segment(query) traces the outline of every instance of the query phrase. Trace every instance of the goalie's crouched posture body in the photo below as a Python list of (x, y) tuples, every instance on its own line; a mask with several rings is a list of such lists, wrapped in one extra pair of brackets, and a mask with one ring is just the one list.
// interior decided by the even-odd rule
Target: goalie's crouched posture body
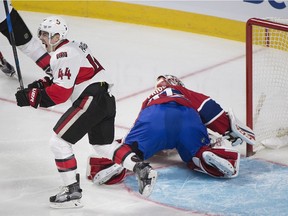
[[(97, 152), (102, 154), (107, 158), (126, 167), (137, 169), (132, 162), (135, 155), (144, 160), (148, 159), (161, 150), (176, 148), (181, 158), (191, 169), (205, 173), (214, 177), (225, 178), (232, 178), (237, 176), (239, 171), (240, 155), (237, 150), (220, 147), (212, 146), (210, 140), (208, 133), (207, 128), (224, 136), (231, 141), (232, 146), (240, 144), (244, 141), (250, 144), (254, 144), (255, 138), (253, 131), (244, 125), (233, 115), (232, 111), (226, 112), (216, 102), (206, 95), (195, 92), (185, 88), (183, 83), (176, 77), (171, 75), (162, 75), (157, 78), (155, 91), (143, 102), (142, 107), (133, 127), (124, 139), (121, 145), (115, 141), (109, 146), (97, 146)], [(109, 168), (97, 171), (94, 177), (94, 182), (101, 184), (105, 183), (113, 173), (113, 166)], [(153, 177), (152, 182), (147, 189), (140, 185), (140, 188), (144, 188), (144, 193), (148, 196), (152, 191), (155, 180)], [(92, 157), (89, 162), (91, 167), (97, 164), (97, 159)], [(115, 174), (119, 171), (115, 168)], [(158, 176), (154, 174), (155, 179)], [(108, 173), (110, 176), (106, 177)], [(94, 165), (92, 159), (94, 159)]]
[[(51, 150), (54, 153), (56, 165), (63, 182), (64, 186), (58, 194), (50, 197), (50, 201), (51, 207), (60, 208), (81, 207), (82, 190), (79, 183), (79, 175), (77, 175), (77, 162), (72, 146), (77, 142), (86, 134), (88, 134), (89, 142), (94, 146), (110, 144), (114, 141), (114, 123), (116, 111), (115, 100), (114, 96), (110, 94), (110, 89), (111, 85), (106, 82), (104, 69), (93, 55), (86, 44), (73, 41), (69, 41), (66, 37), (68, 30), (66, 22), (60, 17), (51, 16), (44, 19), (39, 28), (38, 36), (45, 46), (47, 50), (51, 55), (50, 65), (53, 78), (45, 77), (28, 85), (28, 89), (20, 90), (16, 93), (17, 106), (48, 107), (63, 103), (69, 99), (72, 101), (72, 105), (61, 117), (53, 129), (54, 132), (50, 141)], [(145, 163), (141, 169), (136, 171), (139, 172), (146, 168)]]

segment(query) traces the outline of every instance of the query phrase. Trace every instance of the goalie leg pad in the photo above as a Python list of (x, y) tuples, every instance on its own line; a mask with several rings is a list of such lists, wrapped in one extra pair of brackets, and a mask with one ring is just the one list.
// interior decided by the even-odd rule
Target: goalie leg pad
[(233, 166), (228, 160), (224, 159), (209, 151), (204, 151), (206, 152), (203, 152), (202, 156), (206, 164), (207, 164), (218, 169), (220, 172), (224, 174), (224, 176), (230, 177), (234, 174), (235, 170)]
[(188, 163), (188, 167), (196, 171), (202, 172), (212, 176), (214, 177), (229, 178), (233, 178), (237, 176), (238, 176), (239, 170), (240, 159), (240, 155), (238, 151), (231, 149), (217, 148), (213, 148), (206, 146), (205, 146), (200, 148), (200, 149), (197, 153), (192, 159), (192, 161)]
[(99, 158), (91, 156), (88, 159), (87, 171), (87, 175), (86, 173), (88, 179), (94, 181), (92, 182), (98, 185), (105, 184), (109, 185), (114, 184), (121, 182), (124, 178), (126, 174), (126, 169), (119, 165), (114, 163), (113, 161), (105, 158)]
[(98, 185), (107, 184), (109, 185), (118, 183), (119, 182), (125, 177), (125, 169), (121, 166), (117, 164), (115, 164), (103, 170), (102, 170), (97, 173), (96, 174), (93, 179), (93, 183)]

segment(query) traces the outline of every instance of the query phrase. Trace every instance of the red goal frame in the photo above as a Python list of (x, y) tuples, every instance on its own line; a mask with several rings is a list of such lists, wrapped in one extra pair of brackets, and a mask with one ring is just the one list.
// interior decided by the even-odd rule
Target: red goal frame
[[(258, 26), (266, 28), (267, 35), (265, 37), (266, 46), (269, 46), (269, 29), (273, 29), (288, 32), (288, 25), (274, 22), (258, 18), (250, 18), (246, 23), (246, 123), (252, 130), (253, 128), (253, 26)], [(246, 156), (248, 157), (254, 154), (253, 147), (252, 145), (248, 144), (247, 143), (246, 150)], [(256, 137), (256, 142), (257, 140), (257, 135)]]

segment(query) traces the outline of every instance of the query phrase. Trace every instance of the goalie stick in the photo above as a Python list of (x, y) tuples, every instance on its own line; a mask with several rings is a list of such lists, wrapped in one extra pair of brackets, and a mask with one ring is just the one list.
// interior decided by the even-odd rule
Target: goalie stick
[(213, 147), (217, 146), (220, 147), (225, 145), (224, 141), (225, 142), (226, 139), (228, 142), (228, 136), (218, 136), (214, 134), (209, 132), (208, 134), (209, 136), (210, 142), (210, 146)]
[(13, 51), (14, 58), (15, 62), (16, 70), (21, 91), (23, 88), (24, 90), (24, 86), (22, 76), (21, 74), (19, 60), (16, 48), (15, 39), (14, 35), (13, 30), (11, 19), (8, 7), (8, 3), (7, 0), (4, 0), (3, 3), (5, 8), (7, 24), (10, 38), (11, 44)]

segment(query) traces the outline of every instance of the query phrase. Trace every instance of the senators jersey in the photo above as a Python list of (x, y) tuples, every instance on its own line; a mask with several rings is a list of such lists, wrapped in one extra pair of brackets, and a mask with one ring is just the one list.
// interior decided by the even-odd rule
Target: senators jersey
[(64, 40), (60, 43), (55, 51), (51, 53), (50, 65), (53, 78), (53, 84), (47, 87), (41, 91), (41, 96), (40, 106), (47, 107), (62, 103), (63, 103), (69, 99), (73, 102), (77, 99), (87, 86), (93, 83), (98, 82), (106, 81), (106, 79), (103, 72), (98, 73), (104, 69), (101, 64), (92, 55), (91, 51), (85, 43), (80, 43), (73, 41)]
[(150, 95), (147, 98), (143, 103), (141, 109), (142, 110), (150, 106), (157, 104), (167, 103), (171, 102), (175, 102), (181, 105), (195, 109), (199, 114), (204, 125), (208, 128), (223, 135), (226, 131), (230, 130), (230, 124), (229, 119), (225, 112), (218, 103), (209, 97), (203, 94), (193, 91), (181, 86), (167, 85), (169, 86), (163, 86), (159, 87)]

